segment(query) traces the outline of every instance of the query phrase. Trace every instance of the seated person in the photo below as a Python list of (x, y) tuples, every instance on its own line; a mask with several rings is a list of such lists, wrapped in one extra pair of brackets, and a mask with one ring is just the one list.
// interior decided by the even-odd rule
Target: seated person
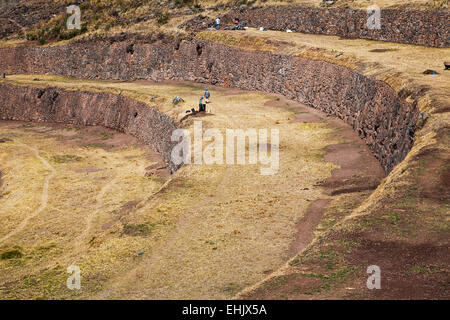
[(199, 112), (203, 112), (206, 111), (206, 104), (203, 103), (204, 97), (205, 96), (201, 96), (200, 100), (199, 101)]
[(233, 29), (236, 30), (242, 30), (242, 26), (241, 26), (239, 18), (234, 18), (234, 20), (233, 21), (235, 25)]

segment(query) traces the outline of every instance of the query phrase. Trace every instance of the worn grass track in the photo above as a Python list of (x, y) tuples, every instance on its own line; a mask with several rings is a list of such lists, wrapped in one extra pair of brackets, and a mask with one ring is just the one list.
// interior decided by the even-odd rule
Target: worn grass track
[[(323, 160), (326, 146), (341, 141), (334, 128), (316, 116), (314, 121), (293, 121), (308, 112), (293, 102), (259, 93), (238, 91), (234, 89), (211, 88), (213, 115), (184, 120), (182, 124), (192, 131), (193, 120), (203, 120), (203, 128), (216, 128), (223, 132), (227, 128), (278, 128), (280, 132), (280, 170), (275, 176), (261, 176), (257, 165), (186, 165), (168, 181), (144, 177), (145, 169), (150, 164), (142, 150), (132, 146), (135, 142), (116, 138), (119, 134), (100, 128), (87, 129), (36, 124), (30, 126), (8, 122), (0, 127), (0, 137), (18, 137), (40, 151), (41, 156), (55, 168), (56, 173), (49, 185), (48, 205), (33, 222), (3, 243), (0, 252), (18, 249), (23, 256), (14, 259), (0, 260), (0, 291), (3, 298), (229, 298), (245, 287), (258, 281), (285, 263), (289, 256), (290, 245), (296, 235), (296, 221), (302, 218), (310, 202), (325, 197), (319, 185), (331, 175), (331, 171), (338, 167)], [(129, 83), (106, 81), (86, 81), (48, 76), (17, 76), (8, 79), (16, 85), (59, 86), (69, 90), (86, 90), (118, 92), (148, 101), (150, 97), (155, 97), (155, 106), (177, 118), (196, 103), (203, 87), (190, 84), (159, 84), (143, 81)], [(7, 183), (14, 188), (21, 185), (20, 194), (32, 197), (42, 184), (34, 191), (24, 182), (36, 178), (36, 172), (17, 170), (21, 163), (27, 164), (29, 159), (16, 151), (12, 142), (1, 143), (2, 167)], [(18, 190), (12, 189), (10, 196), (0, 199), (2, 218), (13, 219), (0, 230), (5, 235), (19, 223), (11, 217)], [(81, 267), (83, 279), (82, 290), (74, 292), (65, 288), (65, 269), (73, 263)], [(176, 94), (181, 96), (187, 101), (173, 108), (171, 101)], [(39, 200), (20, 202), (24, 209), (20, 215), (30, 214), (28, 207)], [(41, 81), (32, 81), (36, 77)]]

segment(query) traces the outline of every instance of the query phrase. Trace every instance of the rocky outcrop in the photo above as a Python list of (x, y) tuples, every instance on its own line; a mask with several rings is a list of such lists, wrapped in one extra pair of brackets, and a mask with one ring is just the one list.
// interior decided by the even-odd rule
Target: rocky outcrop
[(11, 120), (67, 123), (81, 125), (97, 125), (123, 132), (135, 137), (149, 146), (154, 150), (162, 155), (172, 173), (179, 168), (171, 162), (171, 151), (174, 144), (171, 140), (171, 134), (177, 127), (173, 120), (165, 114), (138, 101), (125, 97), (108, 93), (101, 93), (85, 91), (71, 91), (58, 88), (33, 88), (0, 83), (0, 95), (2, 99), (0, 106), (0, 120)]
[[(174, 44), (152, 43), (103, 42), (83, 43), (41, 48), (0, 49), (0, 69), (12, 73), (46, 73), (84, 78), (115, 79), (147, 79), (158, 80), (169, 79), (195, 81), (245, 89), (279, 93), (342, 119), (351, 125), (372, 151), (387, 173), (403, 159), (412, 147), (418, 112), (416, 106), (401, 99), (389, 85), (366, 76), (357, 71), (322, 61), (316, 61), (290, 56), (271, 53), (243, 50), (205, 41), (193, 40)], [(131, 44), (133, 48), (132, 52), (127, 49)]]
[(391, 9), (381, 9), (381, 30), (368, 30), (367, 23), (369, 15), (366, 10), (309, 8), (297, 6), (268, 6), (263, 8), (233, 10), (223, 17), (223, 22), (230, 24), (233, 18), (237, 17), (247, 25), (251, 27), (263, 27), (273, 30), (285, 31), (289, 29), (295, 32), (317, 34), (334, 35), (349, 38), (358, 38), (411, 44), (435, 47), (450, 47), (450, 36), (448, 24), (450, 20), (450, 11), (446, 9), (434, 10), (413, 10)]

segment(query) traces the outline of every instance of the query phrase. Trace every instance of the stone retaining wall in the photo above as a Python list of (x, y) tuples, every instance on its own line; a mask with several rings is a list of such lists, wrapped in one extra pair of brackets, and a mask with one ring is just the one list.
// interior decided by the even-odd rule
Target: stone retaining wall
[(366, 10), (309, 8), (296, 6), (270, 6), (261, 8), (232, 10), (222, 18), (224, 24), (231, 24), (233, 18), (237, 17), (248, 26), (257, 28), (262, 27), (273, 30), (285, 31), (289, 29), (295, 32), (341, 36), (347, 38), (358, 38), (435, 47), (450, 47), (450, 30), (449, 32), (450, 11), (445, 9), (429, 10), (415, 10), (381, 9), (381, 30), (369, 30), (367, 26), (368, 14)]
[[(375, 80), (356, 71), (330, 63), (271, 53), (243, 50), (205, 41), (194, 40), (175, 44), (152, 43), (102, 42), (74, 43), (66, 46), (38, 48), (0, 49), (0, 70), (4, 70), (8, 73), (30, 73), (43, 74), (47, 73), (82, 78), (115, 79), (127, 80), (136, 79), (162, 80), (166, 79), (183, 80), (215, 84), (249, 90), (256, 90), (281, 94), (344, 120), (349, 123), (370, 148), (387, 173), (403, 159), (412, 147), (418, 114), (416, 106), (401, 99), (393, 89), (384, 82)], [(97, 103), (94, 98), (93, 102), (83, 101), (93, 106)]]
[(142, 103), (129, 98), (109, 93), (97, 93), (86, 91), (72, 91), (59, 88), (48, 88), (44, 89), (18, 86), (0, 83), (0, 120), (7, 120), (69, 123), (80, 125), (97, 125), (123, 132), (137, 138), (163, 156), (165, 162), (169, 165), (171, 172), (177, 170), (179, 166), (174, 165), (171, 161), (171, 151), (174, 144), (170, 141), (172, 132), (178, 127), (170, 117)]

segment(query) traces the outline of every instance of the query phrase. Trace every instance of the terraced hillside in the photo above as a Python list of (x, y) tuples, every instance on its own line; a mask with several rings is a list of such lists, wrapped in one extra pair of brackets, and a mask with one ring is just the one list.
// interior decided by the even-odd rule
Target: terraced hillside
[[(321, 1), (268, 2), (150, 1), (83, 1), (82, 29), (74, 31), (65, 29), (67, 1), (36, 1), (5, 3), (0, 19), (17, 19), (1, 31), (0, 72), (6, 74), (0, 81), (0, 212), (0, 299), (114, 299), (376, 299), (449, 299), (448, 231), (449, 195), (449, 134), (450, 72), (443, 67), (450, 54), (448, 33), (443, 24), (449, 15), (446, 1), (414, 1), (406, 5), (398, 1), (378, 1), (387, 26), (379, 33), (364, 33), (364, 25), (353, 18), (365, 14), (367, 1), (336, 1), (331, 5), (321, 5)], [(215, 154), (216, 164), (173, 164), (171, 132), (183, 128), (192, 135), (200, 123), (204, 132), (225, 134), (227, 129), (277, 129), (280, 134), (278, 150), (275, 141), (250, 143), (245, 150), (264, 147), (280, 155), (275, 175), (261, 175), (261, 168), (272, 164), (225, 164), (225, 155)], [(369, 265), (378, 265), (382, 271), (382, 290), (369, 290), (366, 284)], [(70, 264), (81, 267), (82, 289), (68, 290), (66, 283)], [(213, 94), (206, 113), (185, 113), (195, 106), (207, 86)], [(421, 16), (414, 38), (396, 27), (408, 16)], [(334, 15), (346, 17), (336, 29), (323, 29), (323, 21)], [(234, 16), (239, 16), (249, 28), (229, 31)], [(294, 5), (300, 20), (278, 19)], [(220, 15), (226, 30), (207, 30)], [(301, 19), (310, 19), (306, 31), (295, 26)], [(203, 144), (201, 151), (211, 151), (218, 141)], [(177, 105), (171, 102), (177, 95), (185, 100)], [(318, 11), (325, 18), (312, 20)], [(38, 13), (46, 2), (45, 14)], [(261, 25), (273, 30), (259, 31)]]

